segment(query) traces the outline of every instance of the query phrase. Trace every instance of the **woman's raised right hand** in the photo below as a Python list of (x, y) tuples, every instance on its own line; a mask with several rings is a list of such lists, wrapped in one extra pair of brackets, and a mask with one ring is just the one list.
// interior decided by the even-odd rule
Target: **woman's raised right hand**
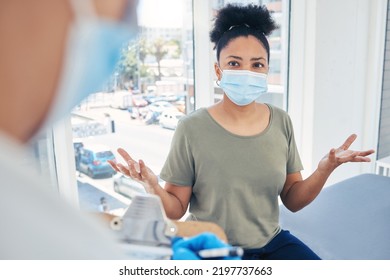
[(124, 149), (120, 148), (116, 151), (120, 154), (127, 164), (127, 166), (110, 160), (108, 161), (114, 170), (123, 174), (137, 181), (143, 185), (147, 193), (155, 194), (155, 189), (159, 186), (157, 177), (150, 168), (146, 166), (143, 160), (135, 161)]

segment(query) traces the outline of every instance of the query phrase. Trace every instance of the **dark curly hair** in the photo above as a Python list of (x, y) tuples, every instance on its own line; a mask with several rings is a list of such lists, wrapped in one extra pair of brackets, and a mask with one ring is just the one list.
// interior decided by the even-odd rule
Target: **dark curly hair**
[(217, 60), (219, 60), (220, 52), (231, 40), (241, 36), (247, 36), (251, 35), (257, 38), (265, 48), (267, 52), (269, 62), (270, 50), (268, 41), (266, 37), (271, 34), (271, 32), (279, 27), (272, 18), (271, 13), (265, 6), (251, 4), (244, 6), (236, 4), (229, 4), (219, 10), (214, 20), (214, 26), (210, 33), (210, 40), (215, 44), (214, 49), (216, 49)]

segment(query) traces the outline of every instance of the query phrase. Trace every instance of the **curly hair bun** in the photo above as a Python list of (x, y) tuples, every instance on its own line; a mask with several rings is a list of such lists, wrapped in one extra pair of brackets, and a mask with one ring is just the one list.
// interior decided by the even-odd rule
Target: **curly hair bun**
[(236, 4), (229, 4), (224, 7), (220, 9), (215, 19), (214, 26), (213, 30), (210, 33), (210, 39), (212, 43), (217, 43), (226, 31), (228, 31), (231, 27), (244, 25), (249, 27), (253, 29), (261, 31), (266, 37), (274, 30), (278, 28), (278, 26), (273, 19), (270, 12), (263, 4), (263, 6), (251, 4), (245, 6)]

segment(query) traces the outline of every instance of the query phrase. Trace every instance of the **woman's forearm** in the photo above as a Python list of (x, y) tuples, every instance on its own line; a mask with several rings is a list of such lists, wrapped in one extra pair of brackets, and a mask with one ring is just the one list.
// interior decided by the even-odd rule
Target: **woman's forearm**
[(309, 204), (315, 199), (322, 189), (331, 173), (332, 172), (322, 172), (317, 169), (307, 179), (298, 181), (292, 184), (287, 193), (282, 198), (284, 205), (291, 211), (295, 212), (300, 210)]
[(154, 188), (153, 189), (153, 193), (161, 198), (162, 203), (167, 216), (170, 219), (179, 219), (185, 214), (186, 210), (183, 206), (179, 199), (174, 195), (173, 194), (168, 192), (163, 188), (159, 185)]

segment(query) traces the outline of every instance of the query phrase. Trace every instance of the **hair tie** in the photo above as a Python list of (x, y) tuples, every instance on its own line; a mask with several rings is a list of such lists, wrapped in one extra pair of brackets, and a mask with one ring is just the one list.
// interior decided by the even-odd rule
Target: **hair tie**
[(229, 31), (234, 28), (236, 27), (243, 26), (247, 26), (245, 27), (250, 28), (250, 26), (248, 24), (244, 23), (245, 24), (235, 25), (230, 26), (228, 30), (226, 31)]

